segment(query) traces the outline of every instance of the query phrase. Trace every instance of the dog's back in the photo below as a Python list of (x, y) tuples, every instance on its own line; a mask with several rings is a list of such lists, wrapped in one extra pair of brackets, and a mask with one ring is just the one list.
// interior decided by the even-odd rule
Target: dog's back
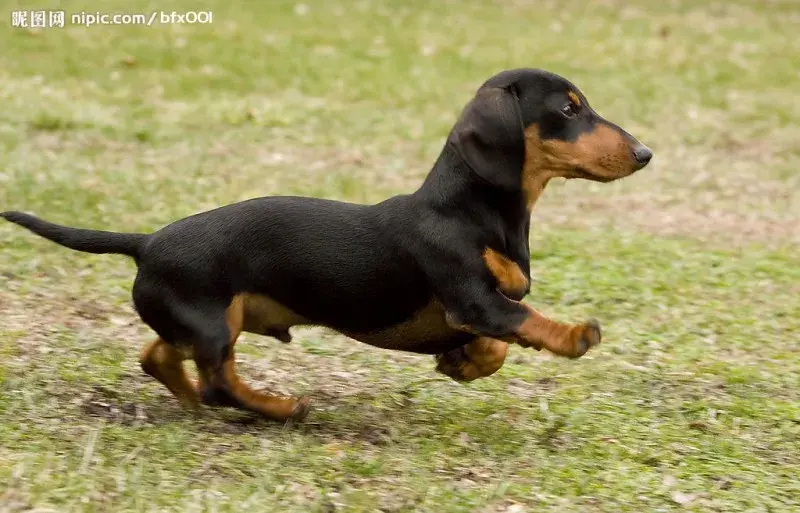
[(244, 292), (265, 295), (284, 305), (313, 323), (356, 332), (368, 331), (399, 322), (424, 305), (431, 293), (408, 248), (399, 244), (412, 226), (403, 226), (412, 215), (409, 197), (393, 198), (393, 205), (367, 206), (321, 199), (293, 197), (266, 197), (238, 203), (182, 219), (153, 234), (141, 253), (138, 281), (156, 277), (167, 286), (194, 291), (196, 295), (214, 295), (229, 302), (231, 297)]

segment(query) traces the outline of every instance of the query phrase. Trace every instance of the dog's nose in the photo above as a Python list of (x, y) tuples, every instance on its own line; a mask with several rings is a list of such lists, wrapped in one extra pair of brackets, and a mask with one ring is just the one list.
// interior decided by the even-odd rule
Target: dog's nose
[(647, 165), (651, 159), (653, 155), (652, 151), (647, 147), (643, 145), (639, 145), (633, 152), (634, 157), (639, 166), (639, 170), (640, 169)]

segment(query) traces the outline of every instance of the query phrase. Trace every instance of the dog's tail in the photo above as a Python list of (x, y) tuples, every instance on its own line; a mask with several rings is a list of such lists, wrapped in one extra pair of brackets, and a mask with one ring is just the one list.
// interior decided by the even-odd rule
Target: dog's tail
[(68, 248), (79, 251), (98, 254), (122, 254), (130, 256), (138, 260), (141, 251), (150, 235), (145, 234), (112, 232), (75, 228), (54, 224), (25, 213), (14, 211), (0, 212), (0, 217), (26, 228), (34, 233)]

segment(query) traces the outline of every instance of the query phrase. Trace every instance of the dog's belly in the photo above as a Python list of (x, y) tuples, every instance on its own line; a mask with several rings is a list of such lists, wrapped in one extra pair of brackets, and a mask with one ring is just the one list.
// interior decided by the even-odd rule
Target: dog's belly
[[(446, 323), (444, 307), (436, 301), (431, 301), (427, 305), (415, 312), (407, 319), (391, 326), (369, 331), (352, 331), (331, 326), (327, 326), (353, 339), (376, 347), (427, 354), (438, 354), (461, 346), (469, 342), (475, 336), (454, 329)], [(290, 340), (289, 327), (301, 325), (326, 325), (307, 318), (268, 296), (259, 294), (245, 293), (237, 296), (234, 301), (244, 301), (243, 331), (275, 337), (285, 342)]]
[(377, 330), (366, 332), (357, 332), (343, 331), (344, 334), (356, 340), (381, 348), (406, 351), (427, 354), (438, 354), (462, 346), (470, 341), (474, 335), (454, 329), (446, 322), (444, 307), (437, 301), (433, 300), (406, 320), (394, 325)]

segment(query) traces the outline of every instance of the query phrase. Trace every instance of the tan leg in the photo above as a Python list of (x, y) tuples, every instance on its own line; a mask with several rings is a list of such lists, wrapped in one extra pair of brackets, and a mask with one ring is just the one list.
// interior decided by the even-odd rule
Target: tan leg
[(216, 369), (208, 367), (198, 366), (201, 383), (203, 401), (208, 404), (231, 406), (256, 412), (268, 418), (281, 421), (290, 420), (300, 420), (305, 417), (308, 411), (309, 399), (274, 396), (254, 391), (240, 379), (236, 372), (235, 355), (234, 346), (242, 330), (243, 316), (243, 302), (237, 297), (228, 309), (226, 319), (230, 332), (231, 339), (228, 353), (220, 368)]
[(525, 347), (543, 348), (557, 355), (573, 358), (579, 357), (586, 353), (590, 348), (601, 343), (602, 334), (598, 321), (592, 320), (580, 325), (574, 325), (557, 322), (544, 316), (526, 304), (529, 311), (529, 317), (517, 328), (518, 343)]
[(462, 347), (437, 356), (437, 370), (457, 381), (470, 381), (491, 375), (501, 368), (504, 363), (508, 350), (509, 343), (503, 341), (486, 337), (480, 337)]
[(255, 391), (242, 381), (236, 373), (234, 356), (231, 354), (224, 364), (221, 372), (217, 373), (201, 368), (200, 373), (204, 386), (203, 399), (207, 404), (229, 406), (252, 411), (274, 420), (302, 420), (307, 414), (310, 400), (306, 398), (297, 399), (290, 397), (283, 397), (271, 395)]
[(157, 338), (142, 351), (140, 358), (140, 363), (144, 372), (155, 378), (167, 387), (184, 406), (195, 407), (199, 404), (197, 388), (187, 376), (182, 362), (186, 359), (188, 355), (175, 348), (160, 338)]

